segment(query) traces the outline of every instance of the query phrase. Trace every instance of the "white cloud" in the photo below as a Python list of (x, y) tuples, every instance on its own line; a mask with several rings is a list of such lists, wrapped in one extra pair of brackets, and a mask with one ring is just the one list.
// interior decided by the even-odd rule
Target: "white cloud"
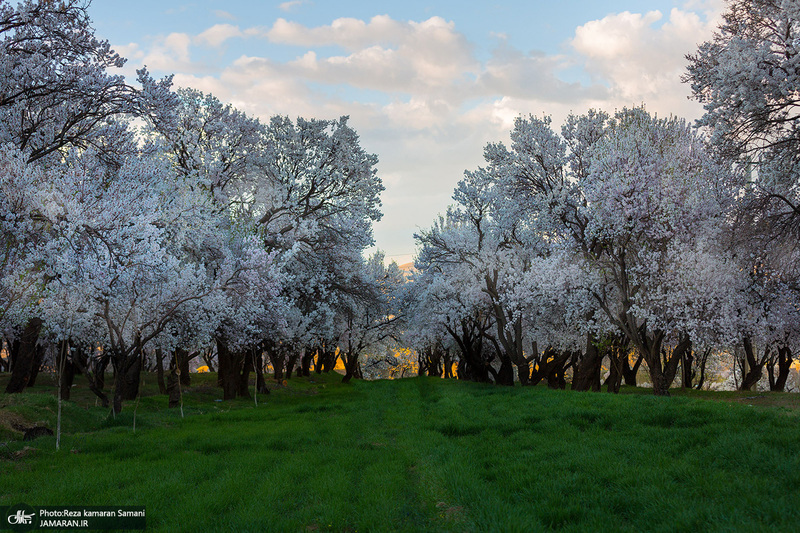
[(282, 3), (278, 6), (280, 10), (287, 12), (298, 6), (305, 4), (310, 2), (304, 0), (293, 0), (287, 1)]
[(185, 33), (170, 33), (172, 34), (155, 39), (140, 60), (141, 64), (146, 65), (151, 71), (176, 72), (193, 72), (197, 70), (198, 66), (192, 63), (190, 55), (190, 47), (192, 43), (192, 37)]
[(387, 15), (379, 15), (371, 18), (369, 22), (353, 18), (340, 18), (333, 21), (330, 25), (314, 27), (309, 27), (280, 18), (275, 22), (267, 34), (268, 39), (275, 43), (309, 47), (337, 45), (349, 50), (357, 50), (374, 45), (396, 45), (408, 39), (414, 32), (415, 25), (424, 24), (428, 26), (443, 25), (452, 27), (452, 23), (448, 24), (437, 16), (422, 23), (396, 21)]
[(662, 114), (672, 113), (696, 118), (702, 110), (697, 103), (688, 101), (689, 87), (679, 81), (686, 68), (685, 55), (695, 50), (699, 42), (710, 37), (712, 30), (716, 25), (716, 20), (704, 20), (696, 13), (673, 8), (668, 20), (658, 25), (664, 16), (659, 12), (653, 11), (643, 15), (626, 12), (606, 16), (602, 19), (589, 22), (578, 28), (571, 43), (574, 49), (585, 58), (585, 68), (598, 81), (608, 83), (611, 102), (621, 105), (634, 105), (644, 103), (651, 109)]
[(214, 10), (213, 14), (214, 12), (215, 17), (228, 20), (236, 20), (237, 18), (236, 16), (226, 11), (222, 10)]
[(217, 47), (221, 45), (230, 38), (245, 36), (239, 27), (229, 24), (217, 24), (202, 32), (194, 38), (194, 42), (199, 44), (213, 47)]

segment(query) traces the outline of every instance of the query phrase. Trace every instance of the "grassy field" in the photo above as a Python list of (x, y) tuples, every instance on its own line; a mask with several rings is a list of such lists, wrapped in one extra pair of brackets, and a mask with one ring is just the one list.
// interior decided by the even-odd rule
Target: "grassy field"
[(541, 388), (505, 388), (429, 378), (340, 384), (338, 375), (297, 379), (254, 401), (219, 402), (213, 375), (197, 376), (185, 395), (185, 419), (148, 385), (136, 411), (136, 433), (132, 432), (134, 403), (127, 403), (122, 414), (111, 420), (86, 391), (76, 386), (73, 402), (65, 402), (63, 447), (56, 453), (52, 436), (23, 443), (12, 427), (13, 421), (40, 422), (54, 427), (56, 402), (46, 382), (25, 395), (0, 395), (0, 506), (22, 502), (32, 505), (146, 505), (149, 531), (533, 531), (555, 529), (578, 531), (796, 531), (800, 520), (800, 415), (796, 396), (746, 393), (701, 394), (656, 398), (636, 389), (617, 395), (554, 391)]

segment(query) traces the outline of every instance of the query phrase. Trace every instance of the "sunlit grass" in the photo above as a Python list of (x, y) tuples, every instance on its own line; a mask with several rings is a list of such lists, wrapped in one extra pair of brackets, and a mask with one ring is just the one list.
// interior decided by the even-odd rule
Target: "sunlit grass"
[[(114, 420), (87, 399), (67, 403), (62, 451), (54, 452), (54, 438), (42, 438), (31, 443), (11, 442), (0, 466), (0, 506), (20, 502), (36, 505), (81, 504), (146, 505), (149, 531), (533, 531), (559, 528), (576, 531), (795, 530), (800, 516), (795, 502), (800, 481), (800, 432), (796, 410), (742, 406), (741, 394), (720, 402), (690, 397), (657, 398), (638, 394), (616, 395), (487, 386), (428, 378), (340, 385), (336, 376), (295, 379), (254, 405), (254, 401), (214, 402), (219, 396), (211, 375), (198, 378), (186, 394), (186, 418), (166, 406), (166, 397), (146, 395), (138, 406), (136, 435), (132, 431), (132, 404)], [(16, 397), (0, 396), (0, 406), (12, 402), (48, 423), (55, 401), (34, 393)], [(12, 458), (25, 444), (37, 448), (21, 458)]]

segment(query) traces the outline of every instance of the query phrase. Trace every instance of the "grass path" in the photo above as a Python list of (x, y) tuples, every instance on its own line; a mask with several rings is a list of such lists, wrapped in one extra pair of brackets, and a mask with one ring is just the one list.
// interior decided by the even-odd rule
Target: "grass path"
[[(54, 452), (54, 438), (38, 439), (22, 458), (16, 456), (26, 443), (11, 441), (0, 464), (0, 506), (24, 502), (30, 505), (146, 505), (149, 531), (531, 531), (548, 529), (630, 531), (794, 531), (800, 521), (800, 430), (798, 413), (784, 408), (763, 408), (691, 398), (576, 393), (535, 388), (502, 388), (428, 378), (340, 385), (332, 377), (293, 381), (290, 388), (277, 390), (255, 407), (251, 401), (215, 402), (217, 390), (203, 384), (187, 391), (187, 419), (166, 408), (166, 397), (143, 397), (137, 413), (137, 433), (132, 434), (132, 404), (115, 420), (107, 420), (105, 410), (68, 402), (64, 417), (71, 420), (60, 452)], [(0, 396), (4, 409), (50, 420), (55, 403), (48, 395)]]

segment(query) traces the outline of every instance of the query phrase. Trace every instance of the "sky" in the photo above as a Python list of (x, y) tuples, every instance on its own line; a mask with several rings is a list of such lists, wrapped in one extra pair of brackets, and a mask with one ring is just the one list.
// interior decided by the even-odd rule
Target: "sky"
[(605, 0), (515, 1), (411, 0), (398, 1), (313, 0), (269, 1), (226, 0), (108, 2), (97, 0), (88, 8), (97, 34), (129, 61), (122, 71), (134, 81), (136, 69), (145, 66), (156, 78), (174, 73), (174, 85), (197, 88), (264, 120), (276, 114), (307, 118), (334, 119), (347, 114), (365, 150), (379, 155), (378, 173), (386, 188), (382, 196), (384, 218), (375, 225), (375, 246), (402, 265), (415, 255), (414, 233), (429, 226), (452, 202), (452, 191), (465, 172), (483, 164), (483, 148), (488, 142), (507, 141), (514, 119), (521, 115), (550, 116), (558, 128), (570, 113), (580, 114), (594, 108), (609, 111), (641, 104), (661, 116), (676, 115), (693, 121), (702, 115), (701, 105), (689, 99), (690, 89), (681, 79), (686, 67), (685, 56), (711, 37), (719, 22), (725, 0)]

